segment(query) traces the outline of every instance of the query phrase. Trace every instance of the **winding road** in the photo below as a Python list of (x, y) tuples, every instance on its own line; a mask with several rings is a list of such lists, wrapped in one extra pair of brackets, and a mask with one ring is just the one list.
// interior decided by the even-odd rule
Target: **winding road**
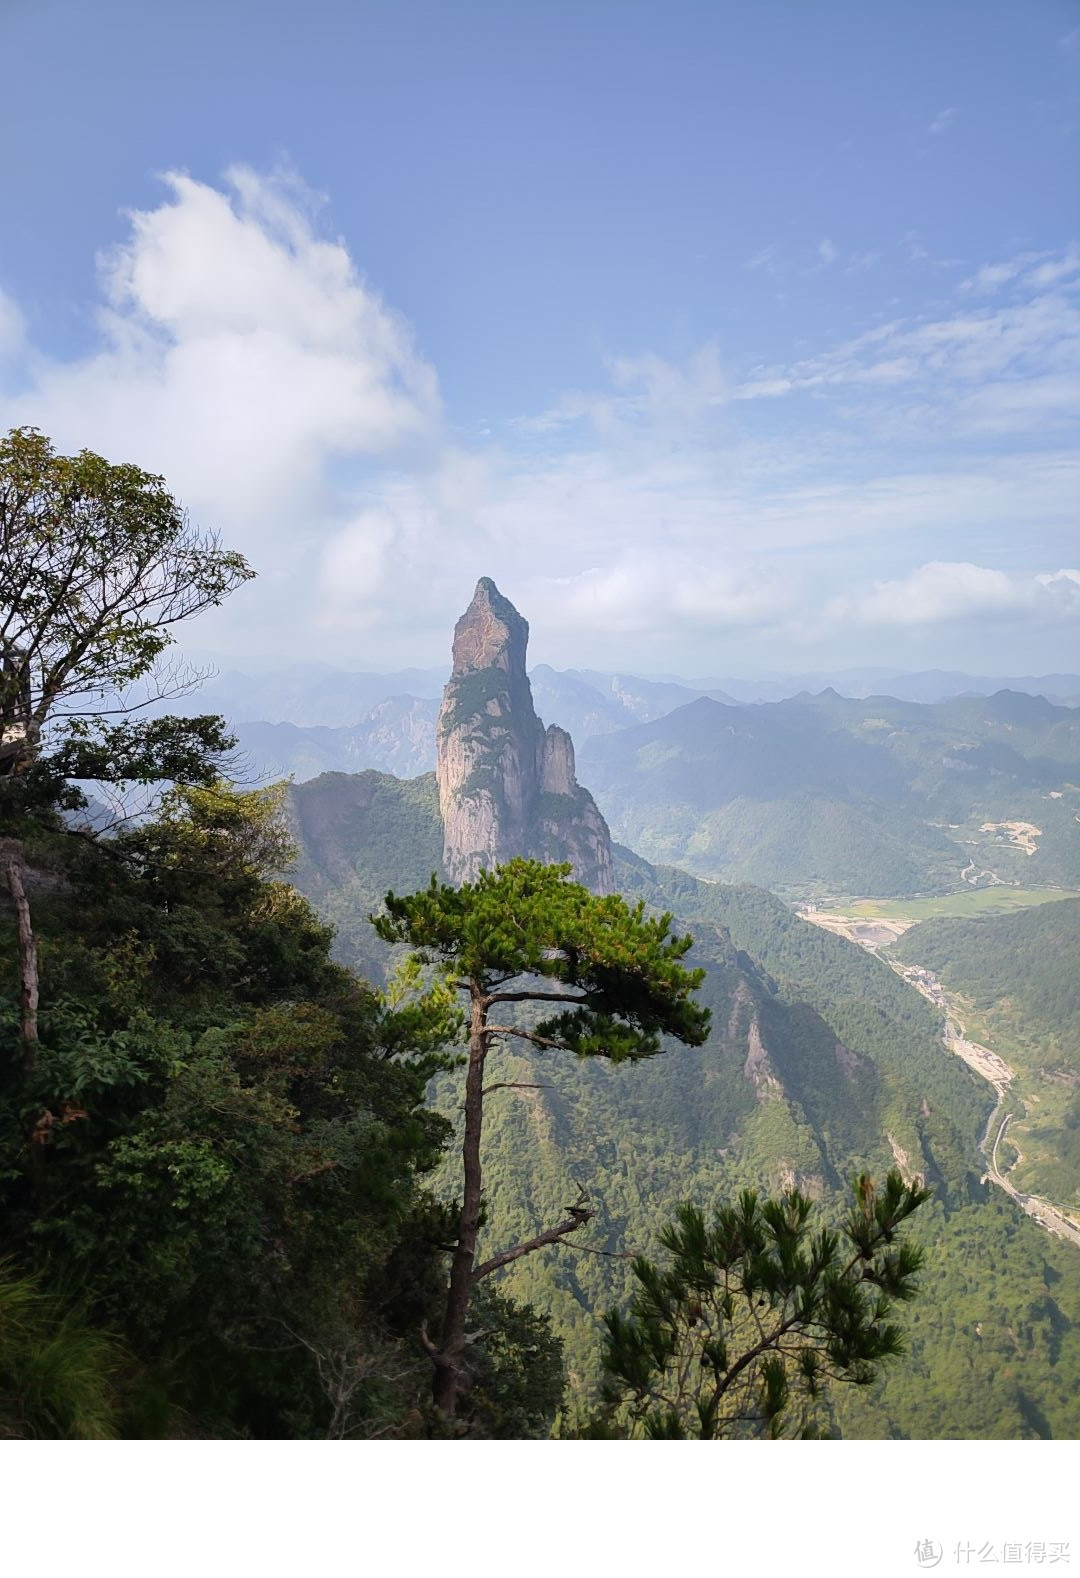
[[(939, 1009), (944, 1017), (943, 1043), (948, 1051), (959, 1057), (995, 1088), (997, 1099), (978, 1145), (987, 1170), (984, 1176), (1004, 1191), (1030, 1216), (1047, 1231), (1080, 1246), (1080, 1225), (1052, 1204), (1036, 1196), (1018, 1191), (998, 1165), (998, 1150), (1014, 1115), (1002, 1112), (1015, 1071), (994, 1051), (967, 1038), (964, 1025), (937, 977), (923, 966), (903, 964), (884, 955), (891, 968)], [(803, 915), (806, 920), (847, 937), (876, 955), (907, 928), (907, 922), (872, 922), (811, 914)]]

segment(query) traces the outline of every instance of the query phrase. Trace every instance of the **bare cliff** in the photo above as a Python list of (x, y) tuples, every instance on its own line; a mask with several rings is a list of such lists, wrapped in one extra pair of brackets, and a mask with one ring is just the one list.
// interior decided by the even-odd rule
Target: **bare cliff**
[(573, 863), (575, 878), (599, 894), (613, 891), (614, 881), (609, 830), (589, 792), (577, 784), (572, 738), (556, 725), (546, 729), (535, 712), (525, 665), (529, 624), (486, 576), (478, 582), (472, 601), (454, 629), (453, 671), (445, 690), (437, 725), (437, 777), (444, 830), (443, 868), (453, 882), (472, 880), (480, 870), (518, 856)]

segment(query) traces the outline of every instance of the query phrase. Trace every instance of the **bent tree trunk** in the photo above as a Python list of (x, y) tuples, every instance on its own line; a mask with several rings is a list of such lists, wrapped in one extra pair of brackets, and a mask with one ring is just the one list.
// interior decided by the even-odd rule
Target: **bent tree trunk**
[[(493, 1002), (500, 999), (486, 996), (478, 982), (470, 983), (472, 1003), (469, 1064), (466, 1083), (463, 1152), (463, 1198), (440, 1343), (438, 1347), (423, 1334), (435, 1371), (432, 1400), (447, 1418), (452, 1418), (468, 1379), (466, 1353), (471, 1340), (466, 1331), (470, 1294), (476, 1282), (527, 1254), (550, 1245), (581, 1229), (592, 1217), (585, 1190), (579, 1186), (578, 1198), (563, 1220), (526, 1241), (498, 1253), (477, 1266), (476, 1257), (482, 1202), (482, 1174), (480, 1154), (483, 1111), (485, 1061), (494, 1036), (512, 1034), (537, 1042), (534, 1033), (505, 1026), (488, 1024), (487, 1013)], [(516, 1088), (516, 1081), (489, 1088)]]

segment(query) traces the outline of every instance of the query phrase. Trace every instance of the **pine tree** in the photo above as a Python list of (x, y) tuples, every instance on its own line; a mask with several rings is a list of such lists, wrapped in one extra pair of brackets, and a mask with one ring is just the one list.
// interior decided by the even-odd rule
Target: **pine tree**
[[(372, 920), (384, 941), (410, 944), (425, 962), (439, 961), (453, 986), (468, 998), (469, 1050), (466, 1078), (462, 1205), (440, 1340), (424, 1336), (434, 1367), (434, 1400), (446, 1416), (452, 1417), (468, 1377), (466, 1324), (471, 1291), (480, 1280), (523, 1256), (579, 1230), (592, 1216), (583, 1192), (562, 1221), (478, 1264), (476, 1257), (483, 1188), (481, 1153), (486, 1058), (500, 1038), (518, 1038), (537, 1047), (624, 1062), (658, 1054), (665, 1034), (690, 1045), (701, 1045), (708, 1034), (709, 1011), (690, 999), (706, 972), (682, 966), (693, 939), (670, 934), (671, 916), (645, 917), (643, 902), (631, 907), (620, 895), (597, 897), (569, 879), (571, 867), (516, 859), (456, 889), (432, 879), (428, 889), (407, 897), (386, 894), (386, 914)], [(533, 1028), (507, 1022), (519, 1004), (545, 1004), (551, 1012)]]
[(791, 1427), (803, 1437), (817, 1433), (813, 1414), (831, 1381), (870, 1384), (880, 1363), (904, 1351), (900, 1327), (890, 1318), (894, 1302), (912, 1299), (923, 1257), (920, 1247), (896, 1241), (903, 1222), (930, 1197), (930, 1189), (908, 1184), (893, 1170), (879, 1191), (865, 1174), (854, 1182), (854, 1203), (842, 1231), (811, 1228), (812, 1203), (796, 1190), (763, 1202), (752, 1189), (718, 1211), (711, 1228), (698, 1207), (685, 1203), (660, 1238), (671, 1259), (664, 1270), (640, 1256), (633, 1265), (639, 1287), (627, 1316), (614, 1309), (606, 1318), (607, 1399), (599, 1430), (662, 1439), (779, 1436)]

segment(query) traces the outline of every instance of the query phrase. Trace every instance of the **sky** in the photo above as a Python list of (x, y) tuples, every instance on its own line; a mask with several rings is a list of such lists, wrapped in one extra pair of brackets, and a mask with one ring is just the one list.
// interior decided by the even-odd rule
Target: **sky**
[(259, 577), (191, 628), (186, 644), (234, 668), (309, 658), (363, 670), (440, 663), (479, 575), (490, 575), (531, 622), (531, 661), (652, 673), (756, 675), (865, 664), (1017, 675), (1080, 669), (1080, 3), (1068, 0), (915, 0), (904, 6), (794, 0), (390, 0), (184, 0), (0, 0), (0, 426), (35, 424), (65, 453), (85, 448), (162, 473), (195, 522), (246, 554)]

